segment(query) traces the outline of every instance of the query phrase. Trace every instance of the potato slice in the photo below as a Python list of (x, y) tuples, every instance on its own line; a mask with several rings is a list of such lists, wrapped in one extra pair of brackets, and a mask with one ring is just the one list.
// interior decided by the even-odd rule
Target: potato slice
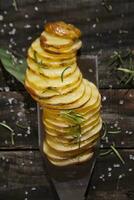
[(80, 69), (79, 71), (78, 68), (68, 77), (65, 77), (63, 83), (61, 79), (62, 78), (53, 79), (47, 78), (49, 77), (43, 77), (45, 76), (35, 74), (34, 72), (28, 69), (26, 71), (26, 78), (31, 85), (35, 88), (44, 90), (49, 87), (56, 87), (57, 89), (60, 88), (67, 87), (77, 82), (79, 79), (81, 75)]
[[(55, 139), (56, 138), (51, 136), (47, 134), (46, 133), (45, 139), (46, 141), (49, 145), (50, 146), (54, 149), (58, 151), (68, 151), (75, 150), (79, 148), (79, 142), (78, 142), (75, 144), (70, 143), (68, 144), (64, 144), (60, 142), (59, 142)], [(93, 130), (89, 131), (89, 135), (88, 133), (89, 138), (88, 139), (81, 142), (80, 143), (80, 148), (83, 148), (88, 145), (92, 142), (93, 142), (94, 138), (93, 140), (91, 139), (95, 137), (92, 137), (96, 135), (98, 138), (98, 133), (100, 132), (102, 125), (101, 121), (99, 124), (99, 125), (96, 126)]]
[[(59, 134), (63, 134), (62, 135), (70, 132), (70, 129), (74, 129), (72, 128), (76, 126), (77, 125), (71, 124), (70, 125), (66, 123), (66, 121), (62, 123), (59, 122), (59, 123), (56, 123), (56, 126), (54, 122), (56, 122), (53, 120), (48, 119), (50, 118), (45, 118), (47, 119), (43, 119), (43, 123), (45, 127), (49, 128), (55, 131), (54, 136), (56, 136), (55, 132), (56, 133), (57, 131)], [(92, 119), (87, 120), (83, 123), (81, 125), (81, 129), (83, 129), (93, 124), (94, 124), (94, 123), (99, 117), (99, 113), (95, 113), (94, 115), (94, 112), (91, 118)], [(65, 125), (64, 124), (68, 125), (66, 127), (61, 125)], [(57, 122), (57, 118), (56, 121)]]
[(82, 75), (79, 80), (75, 83), (71, 85), (70, 86), (63, 89), (62, 88), (56, 89), (58, 88), (50, 88), (49, 90), (49, 88), (45, 90), (41, 89), (37, 89), (32, 86), (27, 79), (26, 77), (25, 81), (25, 85), (27, 88), (31, 93), (32, 94), (36, 97), (36, 100), (37, 98), (40, 103), (40, 99), (46, 98), (50, 97), (57, 96), (61, 95), (66, 94), (79, 87), (82, 81)]
[(64, 160), (76, 157), (81, 154), (88, 150), (90, 152), (94, 151), (93, 150), (93, 148), (96, 143), (97, 142), (92, 143), (87, 149), (82, 149), (81, 151), (81, 149), (78, 151), (74, 151), (71, 155), (71, 153), (64, 154), (61, 152), (56, 151), (49, 146), (46, 142), (44, 142), (43, 147), (44, 152), (47, 154), (50, 159), (57, 160), (57, 159), (60, 160)]
[(44, 45), (53, 47), (53, 46), (58, 48), (63, 47), (71, 46), (73, 44), (73, 40), (69, 39), (62, 38), (57, 36), (55, 36), (46, 32), (47, 31), (43, 31), (41, 35), (42, 36), (44, 37)]
[(66, 67), (71, 65), (75, 63), (76, 61), (76, 57), (74, 56), (73, 58), (65, 60), (56, 60), (56, 61), (46, 58), (45, 58), (42, 56), (38, 54), (38, 53), (37, 51), (35, 55), (35, 51), (31, 48), (29, 48), (28, 51), (28, 57), (32, 59), (36, 62), (41, 63), (45, 66), (51, 68)]
[(61, 44), (62, 42), (62, 37), (59, 41), (59, 37), (58, 40), (60, 44), (58, 45), (56, 44), (51, 44), (50, 45), (51, 41), (55, 38), (49, 34), (48, 33), (44, 31), (41, 35), (40, 40), (40, 44), (43, 49), (49, 51), (49, 52), (60, 53), (71, 53), (76, 51), (82, 46), (82, 42), (79, 40), (78, 39), (71, 44), (69, 45), (63, 45)]
[(52, 79), (56, 78), (60, 78), (61, 80), (61, 76), (64, 70), (66, 70), (64, 74), (64, 78), (70, 75), (76, 70), (77, 64), (75, 63), (67, 67), (50, 68), (47, 67), (42, 64), (39, 64), (33, 61), (33, 59), (29, 58), (27, 60), (28, 66), (30, 69), (31, 70), (38, 75), (40, 75), (41, 73), (41, 75)]
[(77, 156), (77, 157), (65, 160), (60, 161), (62, 160), (55, 160), (49, 159), (50, 162), (54, 165), (61, 167), (65, 166), (72, 165), (79, 163), (79, 164), (87, 161), (91, 159), (94, 153), (92, 153), (94, 152), (90, 153), (87, 151), (88, 152), (83, 155), (79, 156)]
[(98, 135), (95, 135), (90, 141), (90, 143), (83, 148), (78, 148), (74, 150), (64, 151), (58, 151), (56, 150), (47, 143), (46, 140), (44, 140), (43, 145), (43, 149), (45, 153), (49, 156), (53, 158), (56, 157), (63, 159), (68, 157), (72, 157), (76, 156), (81, 153), (87, 150), (89, 150), (93, 149), (96, 144), (98, 137)]
[[(47, 126), (45, 126), (45, 132), (49, 135), (56, 139), (56, 141), (58, 141), (62, 143), (67, 143), (72, 142), (72, 143), (77, 141), (78, 137), (76, 139), (76, 125), (75, 127), (71, 127), (68, 131), (62, 133), (57, 130), (55, 130)], [(100, 117), (99, 117), (95, 120), (91, 122), (93, 123), (88, 123), (88, 125), (84, 127), (81, 128), (81, 137), (82, 135), (81, 139), (82, 139), (81, 141), (85, 140), (82, 138), (84, 138), (83, 134), (84, 135), (87, 133), (100, 123)], [(59, 128), (60, 130), (60, 127)]]
[[(44, 115), (43, 116), (43, 120), (44, 124), (46, 122), (52, 125), (53, 126), (55, 126), (64, 128), (69, 127), (74, 125), (74, 123), (69, 120), (68, 120), (60, 115), (58, 115), (53, 117), (52, 115), (51, 117), (49, 113), (48, 115), (46, 114)], [(89, 113), (84, 114), (86, 115), (81, 115), (84, 119), (84, 120), (81, 125), (82, 126), (84, 126), (88, 121), (92, 120), (92, 118), (96, 115), (100, 113), (100, 105), (97, 106), (99, 107), (97, 107), (91, 111), (89, 111)], [(55, 120), (56, 118), (56, 122)]]
[(84, 93), (82, 97), (73, 103), (61, 105), (56, 105), (56, 108), (54, 105), (44, 104), (43, 101), (40, 101), (40, 103), (43, 107), (45, 105), (46, 108), (55, 109), (55, 108), (60, 110), (73, 109), (81, 107), (90, 99), (91, 95), (91, 90), (90, 85), (88, 81), (86, 81), (86, 79), (82, 79), (85, 80), (86, 87), (85, 93)]
[(60, 104), (61, 105), (69, 104), (74, 102), (81, 98), (83, 95), (85, 91), (85, 85), (83, 80), (82, 82), (79, 87), (78, 87), (74, 90), (64, 95), (55, 96), (51, 98), (47, 99), (43, 99), (44, 103), (48, 105), (48, 104), (55, 105), (55, 106)]
[(41, 47), (39, 38), (38, 38), (32, 43), (31, 47), (32, 45), (32, 49), (40, 55), (45, 58), (51, 59), (55, 61), (58, 60), (64, 60), (74, 58), (72, 57), (76, 56), (76, 53), (72, 52), (74, 53), (70, 53), (66, 54), (68, 53), (58, 54), (50, 53), (46, 51)]

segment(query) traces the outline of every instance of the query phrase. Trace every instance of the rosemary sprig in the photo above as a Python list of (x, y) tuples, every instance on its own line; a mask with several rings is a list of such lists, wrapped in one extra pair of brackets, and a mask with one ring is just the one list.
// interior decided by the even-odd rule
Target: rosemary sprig
[(116, 134), (121, 133), (121, 130), (118, 130), (114, 131), (108, 131), (109, 134)]
[(124, 54), (125, 53), (118, 51), (120, 52), (115, 51), (111, 57), (111, 62), (110, 60), (109, 66), (114, 67), (114, 71), (119, 73), (117, 74), (121, 80), (120, 80), (119, 84), (123, 84), (126, 85), (132, 83), (133, 83), (134, 79), (134, 65), (133, 61), (134, 59), (134, 55), (133, 51), (129, 50)]
[(85, 121), (85, 118), (81, 115), (80, 114), (75, 112), (76, 111), (71, 110), (67, 110), (65, 111), (61, 111), (60, 114), (61, 116), (69, 120), (75, 124), (80, 124)]
[(113, 151), (110, 149), (106, 151), (104, 151), (101, 153), (100, 154), (101, 157), (108, 155)]
[(15, 144), (14, 139), (14, 135), (15, 135), (14, 131), (11, 127), (4, 123), (0, 122), (0, 125), (5, 128), (11, 132), (11, 144), (14, 145)]
[(72, 67), (69, 66), (67, 67), (62, 71), (61, 76), (61, 80), (63, 83), (64, 79), (64, 73), (70, 68)]
[(103, 5), (105, 9), (109, 12), (113, 11), (112, 10), (112, 6), (107, 4), (105, 0), (102, 1), (102, 7)]
[(75, 112), (76, 111), (70, 110), (65, 110), (67, 111), (62, 111), (60, 112), (60, 116), (61, 116), (70, 121), (73, 122), (74, 125), (77, 125), (72, 128), (71, 126), (71, 135), (73, 132), (74, 139), (76, 139), (78, 143), (79, 147), (80, 150), (81, 136), (81, 123), (85, 121), (85, 118), (81, 115), (80, 114)]
[[(113, 152), (119, 159), (124, 165), (125, 163), (125, 162), (122, 157), (118, 151), (115, 147), (115, 146), (114, 142), (113, 144), (109, 146), (109, 149), (100, 153), (100, 157), (103, 157), (108, 155), (112, 153)], [(117, 134), (121, 133), (121, 130), (108, 130), (106, 122), (103, 121), (103, 132), (104, 132), (101, 139), (105, 141), (106, 141), (107, 135), (110, 134)]]
[(125, 164), (125, 161), (124, 160), (118, 151), (115, 147), (115, 145), (112, 145), (110, 146), (112, 150), (122, 163), (123, 164)]
[(18, 12), (18, 8), (16, 0), (13, 0), (13, 3), (12, 4), (16, 12), (17, 10)]

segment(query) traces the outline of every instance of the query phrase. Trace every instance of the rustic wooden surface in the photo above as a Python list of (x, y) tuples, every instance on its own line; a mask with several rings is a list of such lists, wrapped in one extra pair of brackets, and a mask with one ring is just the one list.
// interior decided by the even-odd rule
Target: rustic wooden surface
[[(112, 73), (106, 62), (111, 54), (117, 49), (133, 49), (134, 34), (133, 33), (134, 26), (133, 22), (134, 12), (134, 0), (107, 0), (103, 1), (99, 0), (50, 0), (16, 0), (17, 4), (17, 12), (12, 4), (13, 0), (0, 0), (0, 47), (3, 47), (15, 50), (25, 56), (29, 45), (40, 33), (43, 29), (43, 25), (47, 21), (65, 20), (78, 26), (83, 31), (83, 46), (80, 54), (88, 54), (98, 55), (99, 61), (99, 81), (100, 91), (102, 95), (102, 101), (103, 109), (102, 113), (104, 121), (106, 121), (109, 130), (121, 130), (120, 134), (109, 134), (106, 142), (102, 141), (101, 148), (103, 151), (109, 149), (110, 144), (114, 142), (125, 161), (124, 166), (113, 153), (105, 157), (99, 158), (94, 172), (90, 190), (89, 200), (134, 200), (134, 117), (134, 90), (130, 85), (125, 89), (119, 83), (116, 73)], [(36, 105), (25, 91), (24, 87), (8, 74), (5, 71), (1, 65), (0, 70), (0, 122), (6, 122), (10, 127), (14, 129), (15, 134), (14, 139), (15, 144), (11, 144), (11, 132), (0, 126), (0, 200), (9, 200), (13, 199), (20, 200), (54, 200), (54, 193), (51, 189), (49, 181), (44, 169), (39, 151), (37, 137), (37, 124)], [(83, 63), (87, 65), (87, 71), (91, 74), (90, 65), (84, 59)], [(131, 88), (129, 91), (127, 88)]]

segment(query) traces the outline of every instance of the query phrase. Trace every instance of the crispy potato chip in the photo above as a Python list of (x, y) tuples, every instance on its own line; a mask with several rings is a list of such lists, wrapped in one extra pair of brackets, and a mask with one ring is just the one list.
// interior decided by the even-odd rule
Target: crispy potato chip
[(37, 39), (33, 42), (31, 46), (32, 46), (32, 49), (40, 55), (45, 58), (51, 59), (55, 61), (58, 60), (64, 60), (74, 58), (72, 57), (76, 56), (76, 53), (75, 52), (71, 53), (67, 53), (69, 54), (65, 53), (59, 54), (50, 53), (46, 51), (41, 47), (39, 38)]
[(65, 70), (64, 77), (64, 78), (70, 75), (76, 70), (77, 64), (75, 63), (67, 67), (62, 67), (54, 68), (50, 67), (52, 68), (42, 65), (44, 64), (36, 63), (33, 59), (29, 58), (27, 60), (28, 66), (30, 69), (31, 70), (35, 73), (39, 75), (41, 74), (42, 76), (47, 77), (52, 79), (56, 78), (60, 78), (61, 79), (62, 74)]
[(34, 53), (36, 52), (31, 48), (29, 48), (28, 51), (28, 57), (34, 60), (35, 62), (43, 64), (45, 67), (53, 68), (57, 67), (55, 68), (62, 67), (67, 67), (75, 63), (76, 63), (76, 57), (74, 56), (73, 58), (65, 60), (58, 60), (54, 61), (56, 60), (50, 60), (52, 59), (45, 58), (42, 56), (37, 53), (39, 52)]

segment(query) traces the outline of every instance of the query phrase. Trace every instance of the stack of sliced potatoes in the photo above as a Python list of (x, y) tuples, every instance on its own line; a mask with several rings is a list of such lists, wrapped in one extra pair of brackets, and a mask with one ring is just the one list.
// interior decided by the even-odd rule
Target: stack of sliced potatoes
[(31, 95), (43, 108), (43, 122), (45, 129), (43, 150), (50, 162), (57, 166), (63, 166), (70, 165), (87, 161), (93, 156), (94, 148), (99, 137), (102, 125), (102, 121), (100, 115), (101, 97), (95, 85), (87, 80), (83, 78), (76, 61), (76, 55), (77, 51), (81, 46), (82, 44), (79, 38), (81, 34), (79, 29), (70, 24), (67, 24), (63, 22), (55, 22), (46, 24), (45, 28), (40, 37), (34, 41), (28, 51), (27, 63), (28, 67), (26, 73), (25, 84), (26, 88)]

